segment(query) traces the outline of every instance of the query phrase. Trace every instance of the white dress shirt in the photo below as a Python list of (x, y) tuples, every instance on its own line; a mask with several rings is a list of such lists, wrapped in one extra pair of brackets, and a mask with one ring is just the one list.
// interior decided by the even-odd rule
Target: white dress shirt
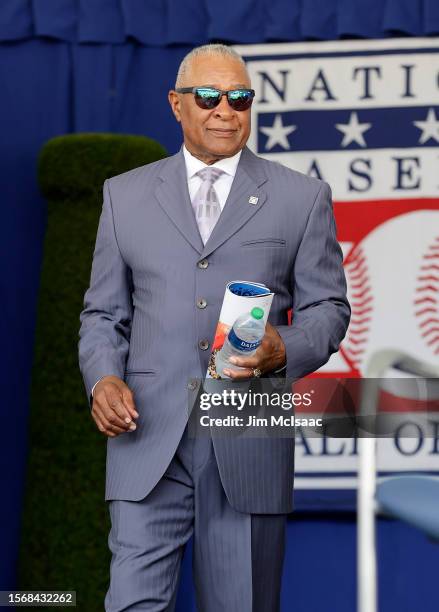
[[(241, 150), (233, 156), (220, 160), (210, 165), (220, 169), (224, 172), (215, 182), (214, 186), (219, 202), (222, 211), (230, 192), (242, 151)], [(183, 153), (185, 162), (189, 194), (192, 203), (195, 195), (202, 183), (202, 179), (195, 175), (198, 171), (208, 166), (208, 165), (192, 155), (183, 144)], [(92, 396), (97, 383), (102, 379), (99, 379), (92, 388)], [(285, 368), (281, 368), (278, 372)]]
[[(223, 174), (214, 182), (214, 188), (218, 198), (221, 210), (222, 211), (230, 192), (242, 151), (240, 150), (238, 153), (231, 157), (220, 160), (210, 165), (223, 171)], [(185, 161), (189, 194), (192, 203), (195, 195), (202, 183), (202, 179), (195, 175), (198, 171), (209, 166), (203, 162), (192, 155), (183, 144), (183, 153)]]

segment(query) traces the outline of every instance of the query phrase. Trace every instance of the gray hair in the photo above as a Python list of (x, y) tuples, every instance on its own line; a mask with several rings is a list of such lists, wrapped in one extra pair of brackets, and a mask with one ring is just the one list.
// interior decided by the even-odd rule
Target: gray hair
[(231, 58), (239, 62), (244, 68), (247, 71), (246, 65), (243, 59), (232, 47), (222, 44), (206, 44), (192, 49), (183, 59), (179, 67), (176, 79), (175, 88), (181, 87), (184, 79), (194, 59), (195, 59), (201, 56), (221, 56), (225, 58)]

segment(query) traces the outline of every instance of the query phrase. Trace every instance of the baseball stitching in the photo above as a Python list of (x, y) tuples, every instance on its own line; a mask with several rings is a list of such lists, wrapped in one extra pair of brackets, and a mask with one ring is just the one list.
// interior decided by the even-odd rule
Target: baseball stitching
[(422, 338), (428, 347), (435, 354), (439, 354), (439, 237), (436, 237), (423, 256), (416, 288), (414, 302), (415, 316), (418, 323), (418, 328)]
[(360, 365), (365, 351), (370, 329), (371, 315), (373, 308), (373, 297), (370, 282), (366, 257), (361, 247), (355, 249), (345, 264), (350, 290), (350, 301), (352, 312), (351, 319), (346, 338), (343, 344), (343, 353), (354, 369), (360, 370)]

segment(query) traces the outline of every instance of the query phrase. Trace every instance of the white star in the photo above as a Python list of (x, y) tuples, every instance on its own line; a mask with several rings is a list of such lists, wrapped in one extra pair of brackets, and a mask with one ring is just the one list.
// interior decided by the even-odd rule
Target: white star
[(287, 150), (291, 149), (287, 136), (296, 130), (297, 126), (292, 125), (288, 126), (283, 126), (281, 114), (276, 114), (272, 127), (261, 127), (259, 128), (262, 133), (268, 137), (265, 147), (267, 151), (273, 148), (277, 144), (278, 144)]
[(423, 144), (431, 138), (439, 142), (439, 122), (436, 117), (434, 109), (430, 108), (428, 112), (427, 117), (425, 121), (415, 121), (413, 122), (416, 127), (422, 131), (422, 133), (419, 138), (419, 144)]
[(358, 120), (357, 112), (351, 112), (350, 118), (348, 124), (336, 124), (336, 128), (344, 134), (341, 144), (342, 148), (348, 146), (351, 142), (355, 142), (361, 146), (366, 147), (366, 142), (362, 133), (371, 128), (372, 124), (370, 123), (366, 123), (360, 124)]

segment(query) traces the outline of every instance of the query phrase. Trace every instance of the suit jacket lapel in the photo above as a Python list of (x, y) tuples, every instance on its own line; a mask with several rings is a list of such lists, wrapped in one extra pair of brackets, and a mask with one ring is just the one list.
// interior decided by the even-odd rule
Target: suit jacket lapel
[(185, 165), (182, 148), (178, 153), (167, 159), (159, 176), (160, 183), (156, 189), (155, 195), (160, 205), (173, 223), (185, 238), (199, 254), (203, 249), (203, 243), (198, 228), (189, 195)]
[[(244, 225), (263, 205), (268, 197), (261, 187), (267, 180), (261, 162), (246, 146), (242, 152), (230, 193), (217, 223), (204, 247), (198, 228), (189, 195), (184, 157), (182, 149), (175, 155), (167, 159), (159, 175), (160, 182), (155, 191), (155, 195), (160, 205), (173, 223), (185, 238), (202, 257), (206, 257), (222, 244)], [(249, 202), (250, 198), (256, 203)]]
[(213, 230), (201, 254), (203, 258), (208, 256), (246, 223), (263, 205), (268, 196), (261, 188), (267, 179), (262, 167), (261, 161), (246, 146), (242, 152), (230, 193), (218, 221)]

